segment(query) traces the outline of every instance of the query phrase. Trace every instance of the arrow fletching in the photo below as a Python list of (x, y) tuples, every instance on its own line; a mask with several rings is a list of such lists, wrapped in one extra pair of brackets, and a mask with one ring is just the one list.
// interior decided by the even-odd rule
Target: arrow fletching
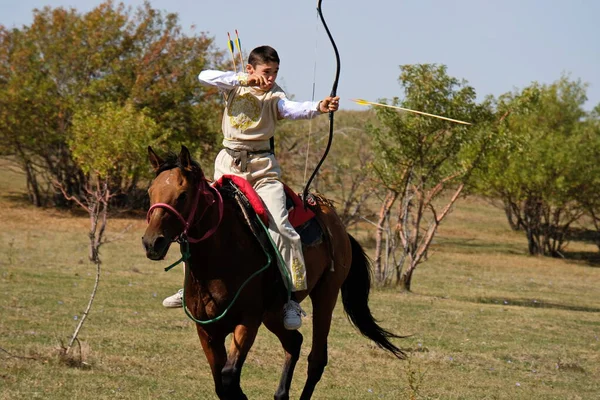
[(354, 102), (360, 105), (364, 105), (367, 106), (371, 103), (363, 99), (350, 99)]
[(236, 36), (236, 40), (235, 43), (239, 54), (240, 62), (240, 68), (243, 70), (244, 63), (243, 60), (242, 52), (241, 41), (239, 37), (238, 31), (236, 28), (235, 32)]
[(232, 40), (229, 32), (227, 33), (228, 37), (228, 47), (230, 52), (233, 53), (234, 49), (234, 45), (233, 40)]
[(236, 38), (236, 44), (238, 51), (242, 52), (241, 51), (241, 43), (237, 29), (235, 30)]

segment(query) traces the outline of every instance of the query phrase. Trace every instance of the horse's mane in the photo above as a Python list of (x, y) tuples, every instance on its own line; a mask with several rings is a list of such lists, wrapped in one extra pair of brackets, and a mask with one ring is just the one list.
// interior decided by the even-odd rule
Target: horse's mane
[[(165, 171), (175, 168), (182, 168), (183, 169), (178, 156), (176, 153), (169, 151), (165, 157), (163, 162), (160, 166), (156, 171), (156, 176)], [(200, 164), (196, 160), (191, 160), (192, 167), (195, 169), (201, 170)]]

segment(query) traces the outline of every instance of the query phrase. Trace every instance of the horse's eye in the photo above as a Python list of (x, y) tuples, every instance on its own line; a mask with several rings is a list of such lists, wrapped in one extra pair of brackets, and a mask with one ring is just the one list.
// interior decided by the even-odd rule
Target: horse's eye
[(180, 204), (184, 204), (187, 198), (187, 194), (188, 193), (184, 192), (182, 193), (181, 193), (177, 200), (178, 203)]

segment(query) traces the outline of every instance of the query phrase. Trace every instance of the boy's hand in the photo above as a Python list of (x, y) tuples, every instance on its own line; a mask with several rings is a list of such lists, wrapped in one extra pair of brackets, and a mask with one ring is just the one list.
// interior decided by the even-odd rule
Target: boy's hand
[(321, 113), (325, 113), (337, 111), (339, 106), (339, 96), (335, 96), (337, 97), (327, 97), (321, 101), (319, 103), (319, 110)]
[(254, 74), (250, 74), (247, 81), (247, 85), (253, 87), (259, 87), (260, 89), (267, 90), (271, 89), (273, 85), (273, 83), (268, 81), (267, 77), (266, 77), (262, 75)]

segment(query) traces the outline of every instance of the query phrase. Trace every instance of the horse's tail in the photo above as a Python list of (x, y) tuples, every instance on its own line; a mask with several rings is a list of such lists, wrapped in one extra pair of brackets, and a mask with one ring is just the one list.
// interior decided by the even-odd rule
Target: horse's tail
[(401, 359), (405, 358), (405, 354), (400, 349), (390, 342), (390, 338), (403, 338), (385, 330), (379, 326), (369, 310), (368, 300), (371, 284), (371, 264), (370, 260), (359, 243), (349, 234), (352, 250), (352, 262), (349, 273), (341, 288), (343, 306), (347, 315), (350, 320), (362, 334), (372, 340), (381, 348), (389, 351), (397, 357)]

